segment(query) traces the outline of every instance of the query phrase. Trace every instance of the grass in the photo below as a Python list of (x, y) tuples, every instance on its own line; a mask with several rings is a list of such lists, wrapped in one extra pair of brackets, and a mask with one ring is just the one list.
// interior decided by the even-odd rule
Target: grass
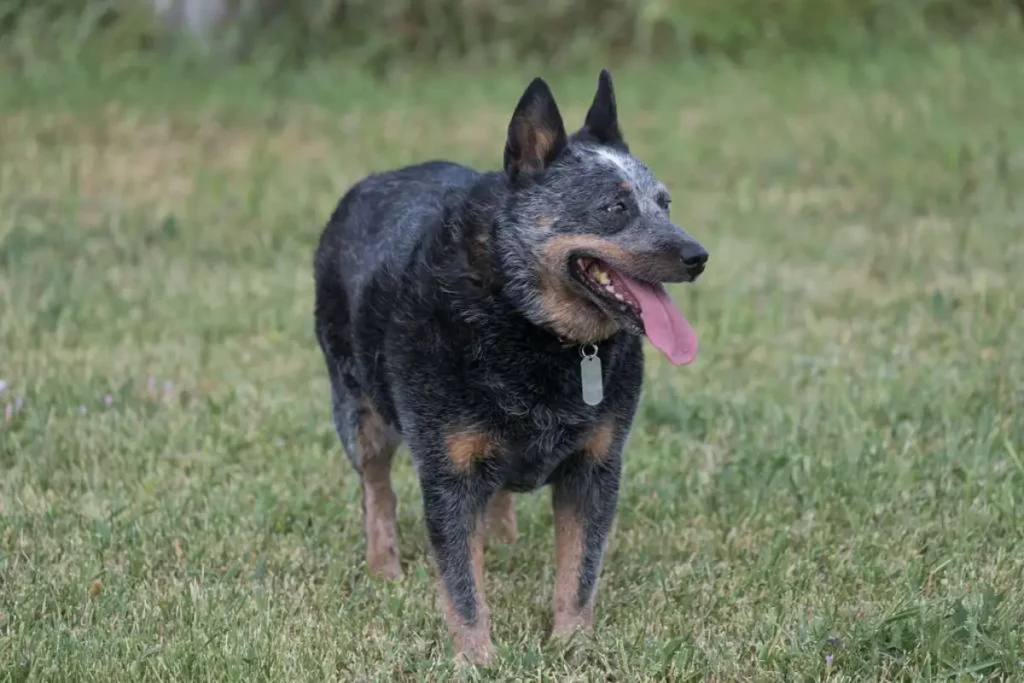
[[(500, 663), (468, 675), (492, 680), (1024, 680), (1024, 260), (1024, 71), (1020, 54), (963, 46), (915, 56), (882, 53), (856, 64), (823, 59), (811, 65), (624, 67), (614, 70), (626, 136), (674, 192), (673, 214), (713, 255), (704, 280), (674, 293), (702, 338), (698, 361), (678, 370), (650, 352), (646, 393), (628, 453), (620, 510), (600, 588), (596, 640), (559, 649), (547, 642), (554, 558), (547, 492), (520, 497), (518, 543), (488, 551), (486, 569)], [(440, 155), (488, 167), (500, 162), (506, 120), (530, 73), (419, 73), (381, 85), (322, 65), (282, 80), (249, 68), (219, 75), (124, 71), (102, 77), (61, 70), (0, 85), (0, 379), (0, 619), (0, 680), (449, 680), (453, 670), (426, 550), (417, 485), (404, 450), (396, 467), (404, 580), (386, 585), (365, 573), (357, 485), (329, 424), (327, 382), (312, 334), (311, 253), (322, 225), (344, 187), (370, 171)], [(547, 74), (568, 120), (580, 123), (596, 80), (594, 73)]]

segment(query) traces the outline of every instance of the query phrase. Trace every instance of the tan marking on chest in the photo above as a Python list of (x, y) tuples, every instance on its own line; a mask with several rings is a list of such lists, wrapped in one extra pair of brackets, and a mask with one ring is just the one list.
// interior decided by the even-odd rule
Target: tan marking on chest
[(498, 444), (491, 434), (478, 430), (451, 431), (446, 438), (446, 442), (449, 458), (457, 471), (468, 472), (476, 462), (492, 457), (498, 453)]
[(604, 418), (593, 427), (588, 434), (583, 449), (584, 455), (589, 459), (595, 461), (605, 461), (609, 456), (614, 442), (615, 430), (614, 418), (610, 416)]

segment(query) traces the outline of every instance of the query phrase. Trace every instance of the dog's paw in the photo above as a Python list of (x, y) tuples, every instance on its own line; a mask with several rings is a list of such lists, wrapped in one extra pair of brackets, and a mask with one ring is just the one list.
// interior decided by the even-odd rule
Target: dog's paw
[(566, 642), (574, 640), (582, 640), (592, 638), (594, 634), (594, 626), (591, 620), (582, 615), (576, 615), (572, 616), (564, 615), (557, 615), (555, 621), (551, 634), (551, 640), (556, 641)]
[(369, 559), (369, 571), (373, 575), (386, 580), (396, 580), (401, 578), (403, 574), (399, 560), (397, 555), (389, 553), (378, 557), (373, 557)]
[(496, 659), (496, 653), (493, 646), (489, 643), (484, 646), (467, 650), (456, 652), (454, 659), (455, 668), (458, 670), (468, 669), (474, 667), (485, 667), (494, 663)]
[(473, 629), (456, 634), (454, 644), (456, 667), (479, 666), (486, 666), (492, 664), (496, 658), (496, 651), (487, 629)]

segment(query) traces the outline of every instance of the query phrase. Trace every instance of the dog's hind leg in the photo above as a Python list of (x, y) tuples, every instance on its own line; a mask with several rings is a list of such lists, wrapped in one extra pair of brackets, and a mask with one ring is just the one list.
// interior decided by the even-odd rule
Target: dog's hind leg
[(388, 578), (397, 578), (402, 574), (399, 561), (396, 513), (397, 501), (391, 482), (392, 459), (399, 442), (397, 434), (393, 428), (386, 424), (377, 411), (364, 398), (358, 410), (355, 444), (360, 463), (363, 517), (367, 548), (367, 559), (370, 571)]
[(502, 542), (511, 543), (517, 539), (517, 525), (513, 493), (506, 491), (499, 491), (491, 500), (487, 509), (486, 523), (488, 538), (493, 538)]
[(330, 380), (333, 424), (347, 456), (360, 476), (363, 519), (369, 569), (372, 573), (395, 579), (401, 575), (398, 553), (396, 514), (397, 502), (391, 483), (392, 457), (401, 439), (397, 431), (383, 419), (364, 392), (358, 379), (352, 371), (353, 349), (350, 340), (350, 322), (345, 293), (328, 278), (318, 281), (316, 305), (315, 334), (322, 351)]
[(350, 461), (360, 475), (363, 523), (367, 549), (367, 561), (370, 572), (388, 578), (397, 578), (402, 574), (399, 561), (396, 515), (397, 501), (391, 482), (392, 457), (401, 439), (397, 431), (382, 418), (379, 413), (366, 398), (351, 391), (337, 372), (331, 371), (332, 397), (332, 418), (340, 440)]

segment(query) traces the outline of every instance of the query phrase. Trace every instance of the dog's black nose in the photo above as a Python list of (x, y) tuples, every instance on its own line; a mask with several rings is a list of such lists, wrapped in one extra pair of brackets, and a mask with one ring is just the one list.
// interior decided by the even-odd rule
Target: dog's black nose
[(682, 248), (682, 259), (685, 266), (692, 270), (702, 270), (708, 259), (709, 255), (706, 249), (698, 243), (694, 242), (689, 242)]

